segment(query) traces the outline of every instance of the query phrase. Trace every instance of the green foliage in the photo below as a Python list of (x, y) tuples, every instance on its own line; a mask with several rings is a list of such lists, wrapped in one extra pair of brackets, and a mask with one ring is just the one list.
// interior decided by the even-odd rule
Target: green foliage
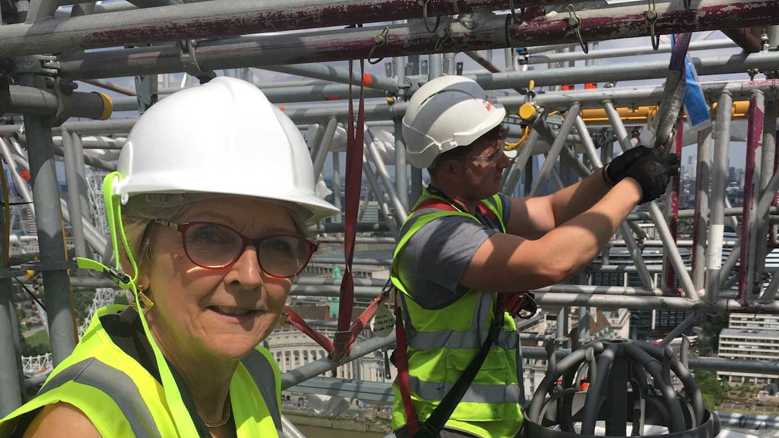
[(73, 310), (78, 325), (82, 324), (83, 320), (87, 315), (88, 310), (94, 298), (95, 290), (83, 289), (74, 289), (72, 295), (72, 302)]
[(716, 355), (718, 349), (719, 335), (722, 329), (728, 327), (728, 317), (723, 313), (721, 314), (711, 314), (706, 316), (701, 323), (701, 331), (698, 343), (698, 354), (701, 356), (705, 356)]
[(703, 370), (695, 370), (695, 378), (703, 397), (707, 409), (713, 411), (724, 401), (728, 393), (728, 385), (718, 379), (715, 372)]

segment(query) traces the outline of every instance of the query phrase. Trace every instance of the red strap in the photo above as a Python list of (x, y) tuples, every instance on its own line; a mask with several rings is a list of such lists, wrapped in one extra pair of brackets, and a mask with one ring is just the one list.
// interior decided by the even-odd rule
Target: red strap
[(374, 298), (353, 323), (351, 329), (351, 335), (349, 341), (349, 345), (352, 345), (356, 340), (362, 330), (368, 325), (369, 321), (373, 318), (382, 302), (387, 297), (387, 293), (382, 293)]
[(407, 344), (406, 335), (400, 310), (398, 304), (395, 305), (396, 327), (396, 349), (394, 350), (392, 359), (397, 371), (396, 383), (397, 383), (401, 394), (403, 406), (406, 418), (406, 427), (408, 431), (408, 436), (414, 436), (419, 428), (418, 420), (411, 400), (411, 394), (409, 378), (409, 372), (407, 352)]
[[(334, 349), (331, 356), (336, 360), (348, 355), (353, 338), (350, 328), (353, 307), (354, 289), (352, 267), (356, 234), (356, 226), (361, 187), (364, 140), (364, 86), (360, 85), (359, 105), (357, 121), (355, 126), (352, 93), (352, 81), (350, 81), (349, 92), (347, 138), (347, 152), (345, 182), (346, 187), (345, 202), (345, 231), (344, 236), (345, 272), (341, 282), (338, 321), (338, 327), (334, 341)], [(353, 61), (349, 60), (350, 79), (353, 75)], [(361, 75), (364, 73), (364, 61), (360, 60)]]
[[(450, 211), (459, 211), (456, 207), (445, 201), (435, 198), (431, 198), (427, 200), (420, 203), (413, 211), (417, 211), (430, 208), (435, 209)], [(497, 219), (493, 211), (488, 208), (482, 203), (480, 202), (477, 207), (481, 215), (491, 217)]]
[(307, 335), (325, 349), (329, 353), (333, 351), (333, 345), (330, 339), (309, 326), (302, 317), (291, 308), (285, 305), (284, 312), (285, 312), (289, 323), (303, 333)]

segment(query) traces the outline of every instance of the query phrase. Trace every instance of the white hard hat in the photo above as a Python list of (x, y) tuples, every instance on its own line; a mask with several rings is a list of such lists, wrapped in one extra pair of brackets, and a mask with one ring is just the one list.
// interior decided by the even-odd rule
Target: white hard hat
[(487, 100), (486, 93), (477, 82), (469, 78), (459, 76), (445, 75), (432, 80), (423, 85), (411, 97), (403, 121), (403, 137), (406, 145), (407, 159), (414, 167), (427, 168), (432, 164), (436, 157), (443, 153), (460, 146), (467, 146), (500, 124), (506, 116), (506, 112), (502, 105), (496, 105)]
[(134, 195), (156, 193), (204, 193), (246, 196), (278, 201), (290, 205), (302, 221), (310, 223), (340, 211), (316, 195), (311, 158), (303, 137), (292, 121), (269, 101), (257, 87), (245, 81), (227, 77), (219, 77), (203, 85), (180, 91), (157, 103), (141, 116), (133, 128), (119, 158), (118, 170), (122, 177), (113, 188), (124, 204)]

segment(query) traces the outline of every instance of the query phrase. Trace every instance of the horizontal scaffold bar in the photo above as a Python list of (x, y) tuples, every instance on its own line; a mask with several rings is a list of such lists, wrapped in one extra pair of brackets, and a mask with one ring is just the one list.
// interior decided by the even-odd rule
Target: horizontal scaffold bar
[[(233, 36), (264, 32), (270, 32), (396, 20), (423, 16), (422, 3), (415, 0), (231, 0), (227, 1), (207, 1), (64, 18), (52, 18), (33, 24), (22, 23), (6, 25), (0, 28), (0, 56), (6, 56), (60, 52), (77, 47), (84, 49), (191, 39)], [(505, 0), (431, 0), (426, 3), (428, 16), (449, 15), (487, 9), (506, 8)]]
[[(570, 26), (568, 14), (549, 14), (516, 23), (508, 22), (510, 15), (473, 14), (468, 20), (453, 21), (443, 20), (437, 33), (430, 33), (422, 23), (413, 23), (339, 30), (324, 30), (279, 34), (269, 34), (203, 42), (183, 57), (179, 45), (131, 48), (89, 52), (79, 59), (62, 62), (63, 75), (75, 78), (92, 78), (189, 71), (195, 58), (201, 70), (320, 62), (375, 57), (527, 46), (551, 43), (578, 43), (577, 31)], [(779, 0), (700, 0), (693, 9), (685, 9), (683, 2), (656, 3), (657, 17), (654, 28), (656, 34), (664, 34), (779, 24)], [(646, 18), (647, 6), (639, 5), (577, 11), (580, 33), (585, 41), (617, 39), (650, 35), (650, 27)], [(53, 50), (54, 43), (34, 43), (39, 39), (58, 41), (66, 33), (61, 29), (51, 29), (52, 35), (23, 35), (7, 29), (18, 25), (0, 26), (0, 55), (19, 52), (30, 53)], [(192, 37), (188, 28), (182, 26), (181, 33), (170, 37), (177, 39)], [(220, 29), (206, 28), (201, 36), (219, 34)], [(144, 42), (157, 37), (152, 28), (144, 37)], [(67, 47), (84, 45), (77, 39), (68, 42)], [(110, 27), (111, 22), (105, 15), (101, 19), (104, 27)], [(119, 40), (107, 45), (118, 45)]]
[[(580, 90), (544, 93), (536, 96), (533, 101), (548, 111), (566, 109), (577, 101), (583, 108), (602, 107), (604, 101), (610, 101), (616, 105), (647, 105), (656, 104), (663, 94), (664, 86), (652, 86), (608, 88), (589, 90)], [(760, 90), (769, 95), (779, 93), (779, 80), (759, 80), (757, 81), (717, 82), (701, 83), (702, 89), (707, 97), (715, 99), (723, 92), (727, 92), (735, 99), (746, 97), (754, 90)], [(318, 123), (331, 117), (345, 118), (347, 114), (347, 105), (343, 102), (336, 103), (325, 102), (321, 103), (310, 103), (304, 107), (289, 107), (284, 110), (297, 124)], [(62, 125), (70, 131), (85, 135), (94, 134), (127, 133), (132, 128), (136, 119), (129, 118), (104, 121), (77, 121), (67, 122)], [(390, 105), (383, 100), (366, 102), (365, 108), (366, 116), (372, 120), (391, 120), (404, 114), (407, 105), (401, 102)], [(496, 98), (495, 101), (514, 109), (526, 101), (526, 96), (517, 95)], [(0, 136), (9, 136), (18, 132), (22, 125), (0, 125)], [(124, 98), (119, 98), (116, 103), (123, 102)], [(122, 105), (121, 110), (130, 110)], [(58, 132), (60, 128), (54, 128), (54, 132)], [(338, 232), (334, 229), (327, 232)], [(636, 217), (641, 218), (640, 212)]]

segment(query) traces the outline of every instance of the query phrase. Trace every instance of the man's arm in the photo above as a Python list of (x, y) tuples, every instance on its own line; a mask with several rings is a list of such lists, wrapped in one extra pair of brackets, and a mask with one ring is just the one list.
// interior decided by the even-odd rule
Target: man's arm
[(610, 188), (604, 180), (600, 169), (591, 175), (550, 195), (525, 198), (511, 198), (511, 214), (507, 228), (509, 233), (529, 239), (538, 239), (553, 229), (585, 211), (590, 208), (608, 192)]
[[(619, 183), (588, 210), (548, 232), (537, 240), (527, 240), (511, 234), (498, 233), (493, 235), (482, 244), (472, 258), (461, 279), (461, 284), (476, 290), (511, 292), (542, 287), (561, 282), (590, 262), (602, 246), (606, 244), (621, 223), (643, 196), (641, 186), (632, 178), (627, 178)], [(580, 187), (598, 183), (590, 177), (571, 187)], [(572, 200), (576, 198), (575, 191), (566, 195)]]

